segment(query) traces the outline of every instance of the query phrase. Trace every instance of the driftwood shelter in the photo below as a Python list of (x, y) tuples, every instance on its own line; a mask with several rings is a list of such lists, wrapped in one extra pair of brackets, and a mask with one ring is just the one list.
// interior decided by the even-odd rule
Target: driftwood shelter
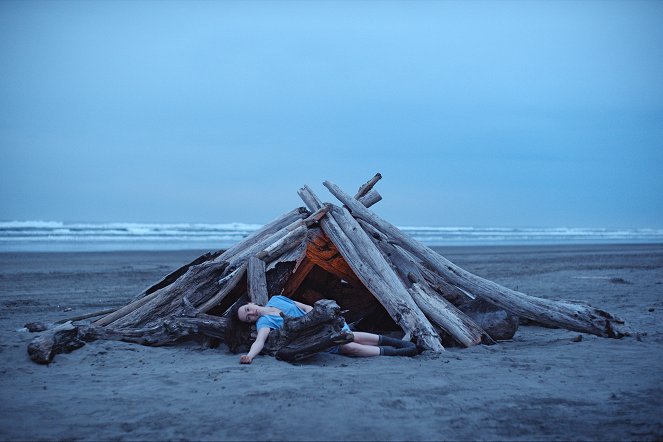
[(551, 327), (558, 327), (605, 337), (619, 338), (627, 334), (621, 320), (607, 312), (577, 301), (556, 301), (535, 297), (507, 288), (462, 269), (381, 218), (369, 209), (382, 198), (373, 187), (381, 177), (378, 173), (352, 196), (327, 180), (324, 184), (342, 205), (323, 204), (307, 185), (297, 192), (306, 205), (282, 215), (228, 250), (208, 253), (173, 272), (147, 289), (126, 305), (105, 315), (93, 322), (75, 325), (69, 322), (41, 333), (27, 347), (34, 362), (49, 363), (57, 353), (72, 351), (95, 339), (119, 340), (154, 346), (171, 344), (186, 338), (201, 338), (209, 344), (224, 341), (233, 349), (245, 346), (251, 339), (250, 329), (231, 337), (227, 332), (229, 310), (237, 303), (251, 301), (264, 304), (270, 295), (282, 294), (315, 306), (314, 311), (301, 318), (287, 318), (284, 329), (270, 335), (266, 351), (286, 360), (301, 359), (334, 344), (351, 341), (352, 335), (341, 331), (342, 315), (354, 330), (402, 332), (422, 349), (439, 353), (448, 345), (470, 346), (512, 338), (521, 319)]

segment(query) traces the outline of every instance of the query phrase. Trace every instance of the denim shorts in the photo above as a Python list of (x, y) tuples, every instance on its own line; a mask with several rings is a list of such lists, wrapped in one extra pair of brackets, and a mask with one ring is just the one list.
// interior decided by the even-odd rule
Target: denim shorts
[[(341, 345), (336, 345), (326, 350), (326, 352), (330, 353), (331, 354), (341, 354)], [(348, 331), (352, 331), (351, 330), (347, 324), (348, 323), (344, 323), (344, 325), (342, 328), (342, 330)]]

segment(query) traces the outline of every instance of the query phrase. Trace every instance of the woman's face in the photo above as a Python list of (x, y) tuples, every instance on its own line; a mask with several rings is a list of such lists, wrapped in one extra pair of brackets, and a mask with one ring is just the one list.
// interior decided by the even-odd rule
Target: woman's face
[(249, 323), (256, 322), (260, 316), (257, 305), (253, 303), (249, 303), (242, 306), (238, 310), (238, 317), (240, 321)]

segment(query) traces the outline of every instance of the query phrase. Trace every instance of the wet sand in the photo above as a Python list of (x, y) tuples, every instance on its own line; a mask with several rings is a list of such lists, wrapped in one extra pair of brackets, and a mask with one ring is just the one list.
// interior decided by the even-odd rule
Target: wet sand
[(547, 298), (582, 300), (620, 316), (639, 335), (618, 340), (590, 336), (564, 330), (522, 326), (512, 341), (469, 349), (452, 348), (440, 355), (424, 354), (414, 358), (387, 357), (360, 359), (324, 354), (294, 365), (260, 355), (252, 365), (242, 365), (224, 346), (209, 350), (192, 343), (158, 349), (117, 342), (93, 342), (70, 354), (60, 355), (47, 367), (30, 362), (25, 348), (34, 335), (20, 329), (30, 321), (51, 321), (121, 305), (172, 270), (200, 255), (202, 251), (81, 253), (0, 253), (0, 440), (164, 440), (599, 440), (662, 440), (663, 431), (663, 245), (594, 245), (582, 246), (448, 247), (441, 251), (447, 258), (475, 273), (526, 293)]

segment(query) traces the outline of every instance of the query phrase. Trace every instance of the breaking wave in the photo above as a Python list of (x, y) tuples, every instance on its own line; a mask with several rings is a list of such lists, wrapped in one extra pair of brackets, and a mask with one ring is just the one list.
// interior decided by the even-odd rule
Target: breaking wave
[[(259, 224), (236, 223), (214, 224), (180, 223), (167, 224), (159, 223), (69, 223), (53, 221), (11, 221), (0, 223), (0, 251), (88, 251), (135, 250), (222, 249), (237, 243), (261, 227)], [(433, 227), (405, 226), (400, 228), (416, 239), (430, 246), (461, 245), (591, 244), (612, 243), (663, 243), (663, 229), (618, 229), (596, 228), (529, 228), (475, 227)]]

